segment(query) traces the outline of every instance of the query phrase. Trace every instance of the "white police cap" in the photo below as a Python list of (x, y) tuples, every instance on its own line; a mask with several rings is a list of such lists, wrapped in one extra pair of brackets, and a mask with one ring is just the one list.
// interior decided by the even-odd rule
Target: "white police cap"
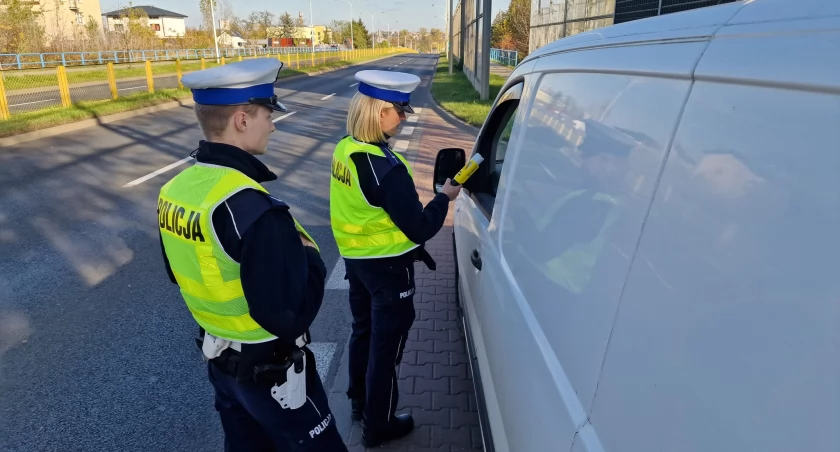
[(286, 111), (286, 107), (279, 103), (274, 92), (274, 83), (277, 79), (283, 63), (273, 58), (257, 58), (215, 67), (186, 74), (182, 77), (182, 84), (186, 87), (191, 89), (195, 102), (204, 105), (235, 105), (254, 104), (264, 106), (275, 111)]
[(410, 73), (375, 70), (364, 70), (356, 73), (355, 78), (360, 82), (358, 90), (360, 93), (373, 98), (393, 103), (398, 108), (409, 113), (415, 113), (410, 104), (410, 95), (417, 87), (422, 80), (417, 76)]

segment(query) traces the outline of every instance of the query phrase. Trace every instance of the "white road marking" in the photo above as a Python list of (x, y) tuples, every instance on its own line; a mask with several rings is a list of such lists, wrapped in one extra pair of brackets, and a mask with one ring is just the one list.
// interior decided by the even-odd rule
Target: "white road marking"
[(326, 100), (337, 94), (338, 93), (334, 93), (327, 95), (320, 99), (321, 100)]
[(292, 111), (294, 112), (289, 112), (283, 115), (272, 120), (273, 123), (275, 123), (279, 121), (297, 113), (297, 111)]
[(339, 258), (333, 270), (330, 275), (328, 280), (326, 284), (326, 289), (349, 289), (349, 282), (346, 280), (344, 278), (346, 272), (345, 269), (344, 259), (340, 257)]
[(160, 174), (164, 173), (181, 165), (192, 159), (192, 157), (187, 157), (160, 169), (140, 178), (134, 180), (124, 185), (123, 188), (135, 186), (140, 184)]
[(415, 130), (415, 127), (411, 126), (406, 126), (404, 127), (403, 127), (400, 133), (401, 136), (409, 136), (413, 134)]
[(415, 123), (417, 122), (419, 117), (415, 115), (414, 115), (407, 117), (406, 121), (409, 123)]
[(323, 383), (326, 379), (326, 375), (330, 367), (331, 362), (335, 354), (336, 348), (336, 342), (312, 342), (306, 346), (313, 352), (316, 362), (316, 368)]
[(9, 105), (9, 107), (10, 107), (33, 104), (51, 101), (55, 100), (57, 99), (48, 99), (44, 100), (40, 100), (38, 101), (28, 102), (22, 103)]
[(358, 85), (358, 81), (357, 83), (355, 83), (349, 86), (350, 87), (354, 87)]
[(409, 140), (397, 140), (394, 146), (393, 150), (399, 152), (405, 152), (408, 150), (409, 144)]
[(121, 88), (117, 90), (119, 91), (125, 90), (140, 89), (147, 88), (147, 86), (137, 86), (139, 87), (135, 87)]
[(418, 108), (414, 108), (414, 110), (416, 115), (420, 115), (422, 113), (423, 109), (422, 107)]

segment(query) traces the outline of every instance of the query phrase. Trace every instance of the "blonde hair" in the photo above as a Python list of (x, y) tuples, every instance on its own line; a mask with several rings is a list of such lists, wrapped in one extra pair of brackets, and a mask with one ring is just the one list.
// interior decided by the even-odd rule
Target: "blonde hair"
[(347, 133), (357, 140), (366, 143), (378, 143), (386, 141), (385, 135), (381, 128), (380, 115), (381, 111), (387, 108), (393, 108), (392, 104), (382, 100), (376, 99), (360, 93), (356, 93), (350, 102), (346, 125)]
[(205, 105), (196, 103), (194, 106), (194, 111), (200, 127), (205, 137), (209, 140), (220, 137), (226, 129), (230, 119), (237, 111), (242, 110), (251, 117), (255, 116), (261, 106), (252, 104), (240, 105)]

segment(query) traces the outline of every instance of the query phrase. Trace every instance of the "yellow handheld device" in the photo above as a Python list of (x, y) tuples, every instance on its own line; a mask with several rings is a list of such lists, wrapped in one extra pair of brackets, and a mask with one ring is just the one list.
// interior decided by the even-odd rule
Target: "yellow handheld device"
[(480, 154), (476, 154), (468, 161), (464, 168), (461, 169), (454, 177), (452, 183), (455, 186), (461, 185), (466, 182), (471, 175), (477, 170), (484, 159)]

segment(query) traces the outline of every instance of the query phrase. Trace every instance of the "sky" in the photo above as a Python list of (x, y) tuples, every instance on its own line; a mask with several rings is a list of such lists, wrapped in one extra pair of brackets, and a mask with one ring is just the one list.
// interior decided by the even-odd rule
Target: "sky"
[[(369, 31), (373, 29), (370, 13), (375, 13), (376, 28), (386, 30), (389, 23), (391, 30), (404, 29), (415, 31), (421, 27), (445, 29), (445, 0), (350, 0), (352, 6), (353, 18), (362, 18)], [(306, 23), (309, 24), (309, 0), (229, 0), (237, 17), (245, 18), (253, 11), (267, 10), (278, 16), (288, 11), (293, 17), (297, 17), (298, 12), (303, 12)], [(197, 26), (202, 22), (199, 6), (199, 0), (131, 0), (135, 6), (152, 6), (187, 15), (186, 24), (189, 28)], [(315, 24), (327, 25), (334, 20), (350, 20), (350, 7), (345, 0), (311, 0)], [(103, 14), (129, 5), (127, 0), (100, 0), (101, 7)], [(499, 10), (506, 9), (511, 0), (493, 0), (493, 18)]]

